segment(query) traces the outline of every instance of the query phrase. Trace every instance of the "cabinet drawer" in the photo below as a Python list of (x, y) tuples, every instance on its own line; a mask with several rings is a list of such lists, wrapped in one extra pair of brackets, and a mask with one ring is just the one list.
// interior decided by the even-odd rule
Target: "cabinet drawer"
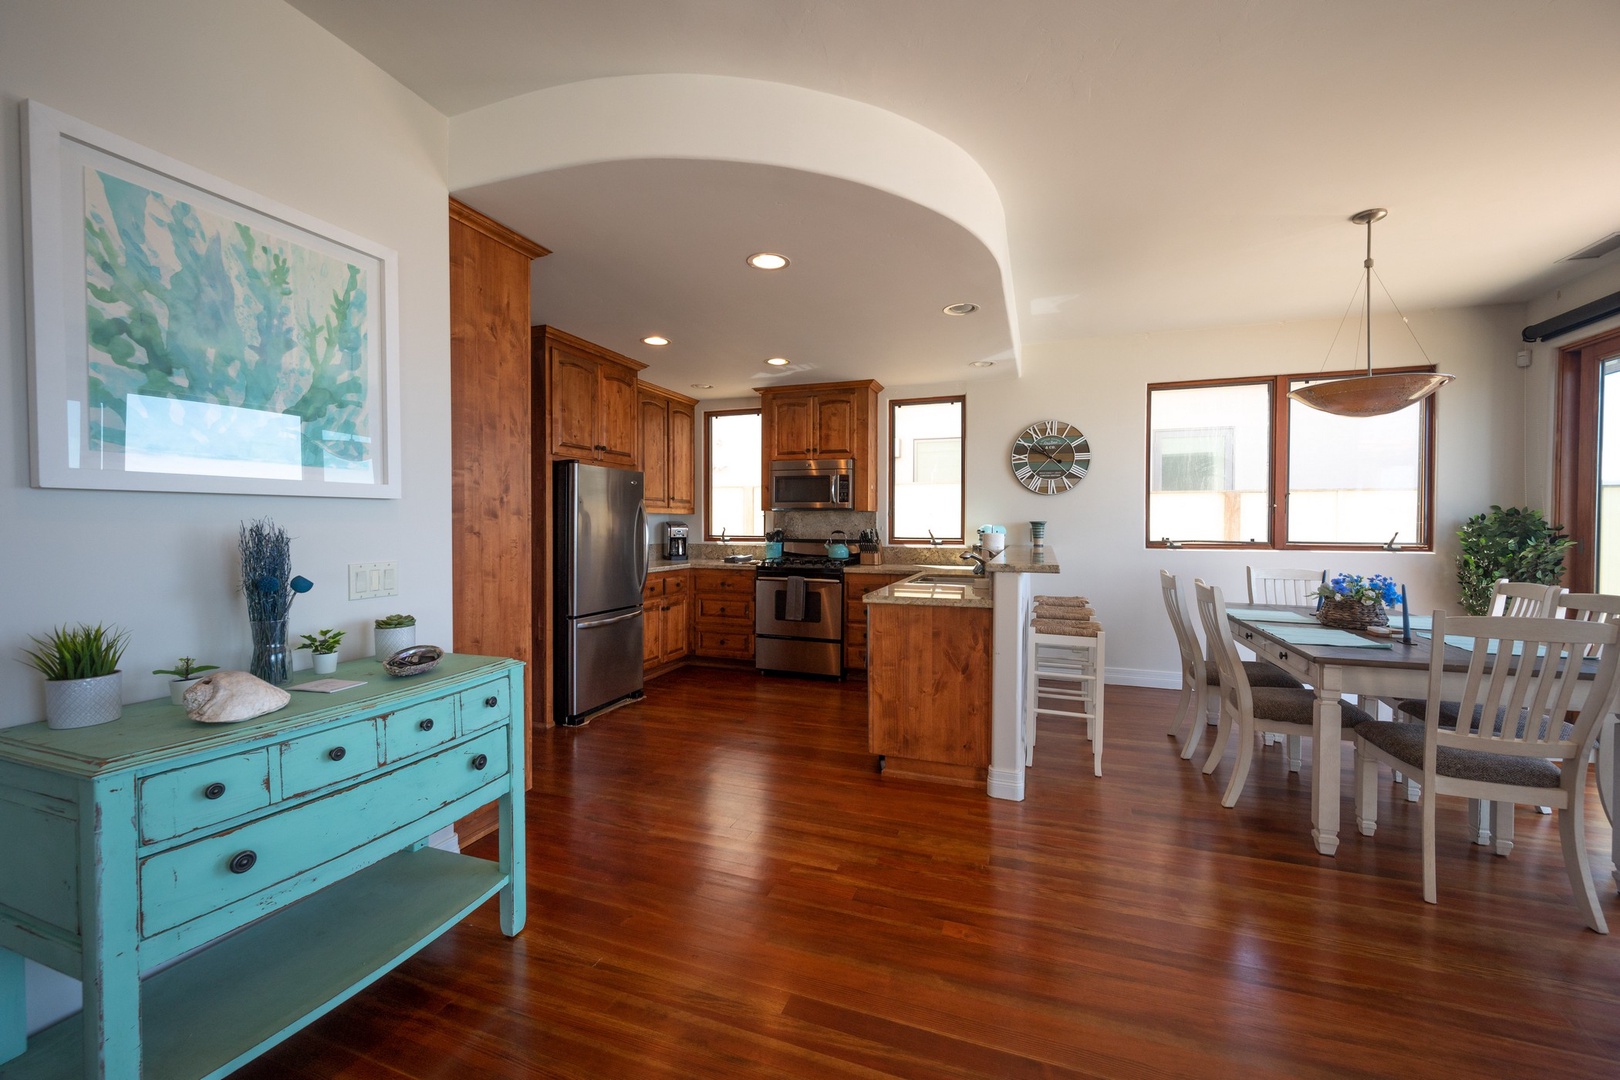
[(696, 652), (698, 656), (744, 659), (753, 659), (754, 642), (752, 633), (737, 631), (714, 631), (700, 628), (697, 633), (697, 645)]
[(867, 642), (867, 625), (863, 622), (858, 624), (845, 624), (843, 638), (846, 646), (858, 647), (863, 650)]
[(137, 795), (142, 843), (149, 843), (174, 837), (270, 805), (268, 750), (262, 750), (226, 757), (142, 778), (138, 782)]
[[(139, 871), (141, 936), (149, 937), (291, 879), (394, 829), (401, 828), (507, 774), (505, 732), (491, 732), (377, 778), (220, 834), (142, 860)], [(345, 731), (371, 726), (367, 723), (339, 729)], [(484, 768), (476, 768), (480, 755)]]
[(511, 716), (510, 686), (506, 680), (498, 680), (461, 692), (458, 696), (462, 733), (469, 733), (506, 720)]
[(665, 580), (665, 595), (687, 594), (690, 590), (690, 574), (686, 572), (672, 572), (662, 575)]
[(367, 720), (308, 735), (280, 744), (280, 761), (283, 798), (290, 798), (323, 788), (373, 770), (379, 765), (376, 720)]
[(696, 601), (696, 617), (701, 621), (718, 620), (744, 624), (752, 628), (754, 614), (752, 598), (733, 597), (715, 598), (699, 595)]
[(753, 595), (755, 575), (745, 571), (705, 570), (694, 570), (694, 588), (698, 593), (739, 594)]
[(382, 716), (384, 757), (387, 762), (395, 762), (427, 749), (453, 740), (457, 734), (454, 698), (445, 698), (417, 705)]
[(665, 595), (666, 588), (663, 575), (649, 575), (643, 586), (642, 597), (644, 603)]

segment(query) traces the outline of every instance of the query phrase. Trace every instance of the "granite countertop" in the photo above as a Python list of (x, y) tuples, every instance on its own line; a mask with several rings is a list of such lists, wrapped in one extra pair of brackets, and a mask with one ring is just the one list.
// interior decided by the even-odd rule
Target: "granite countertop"
[[(845, 575), (915, 573), (951, 573), (971, 574), (971, 564), (955, 556), (947, 558), (938, 549), (926, 548), (895, 549), (885, 548), (883, 562), (875, 564), (851, 564), (845, 567)], [(1058, 573), (1060, 569), (1050, 547), (1011, 546), (987, 563), (987, 572)], [(694, 557), (684, 561), (672, 561), (656, 556), (649, 564), (649, 574), (688, 569), (714, 569), (751, 571), (759, 564), (757, 555), (753, 561), (729, 563), (721, 559)], [(944, 549), (952, 553), (958, 549)]]
[(987, 609), (993, 607), (992, 584), (988, 577), (975, 575), (969, 570), (945, 570), (925, 567), (910, 577), (867, 594), (863, 600), (870, 605), (897, 605)]

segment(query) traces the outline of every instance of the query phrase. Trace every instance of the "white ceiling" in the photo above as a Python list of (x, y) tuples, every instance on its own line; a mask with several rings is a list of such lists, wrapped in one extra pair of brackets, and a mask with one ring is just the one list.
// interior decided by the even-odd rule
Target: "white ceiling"
[[(1391, 209), (1373, 233), (1379, 275), (1408, 314), (1427, 308), (1527, 300), (1600, 265), (1559, 260), (1620, 228), (1620, 2), (1612, 0), (887, 0), (290, 0), (449, 117), (534, 91), (607, 76), (699, 73), (775, 81), (854, 99), (906, 117), (952, 141), (985, 168), (1005, 207), (1014, 314), (1023, 343), (1341, 314), (1359, 275), (1365, 233), (1346, 219), (1367, 206)], [(1011, 347), (995, 261), (955, 223), (900, 198), (827, 176), (749, 164), (664, 159), (591, 164), (532, 175), (458, 195), (556, 252), (536, 265), (536, 317), (649, 362), (651, 380), (703, 397), (735, 396), (768, 380), (760, 360), (776, 353), (799, 361), (785, 382), (874, 377), (894, 386), (982, 376), (966, 365)], [(796, 261), (774, 280), (741, 268), (744, 254), (778, 246)], [(982, 303), (976, 316), (948, 319), (938, 308), (961, 299)], [(638, 343), (655, 330), (676, 342), (664, 351)]]

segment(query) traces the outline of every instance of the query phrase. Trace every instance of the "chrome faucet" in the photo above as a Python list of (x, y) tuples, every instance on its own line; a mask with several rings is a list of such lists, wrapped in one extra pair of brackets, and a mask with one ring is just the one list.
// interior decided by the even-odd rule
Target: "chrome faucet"
[(972, 560), (975, 564), (972, 572), (976, 576), (983, 576), (986, 572), (986, 560), (980, 555), (971, 551), (964, 551), (959, 557), (964, 560)]

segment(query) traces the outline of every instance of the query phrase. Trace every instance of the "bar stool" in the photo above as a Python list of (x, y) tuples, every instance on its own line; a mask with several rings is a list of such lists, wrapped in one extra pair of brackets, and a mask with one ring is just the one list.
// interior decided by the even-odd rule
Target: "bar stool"
[[(1037, 597), (1027, 648), (1026, 698), (1023, 729), (1026, 766), (1032, 765), (1038, 715), (1043, 714), (1083, 719), (1092, 748), (1094, 775), (1101, 776), (1104, 709), (1105, 635), (1084, 598)], [(1050, 704), (1042, 707), (1043, 698)]]

